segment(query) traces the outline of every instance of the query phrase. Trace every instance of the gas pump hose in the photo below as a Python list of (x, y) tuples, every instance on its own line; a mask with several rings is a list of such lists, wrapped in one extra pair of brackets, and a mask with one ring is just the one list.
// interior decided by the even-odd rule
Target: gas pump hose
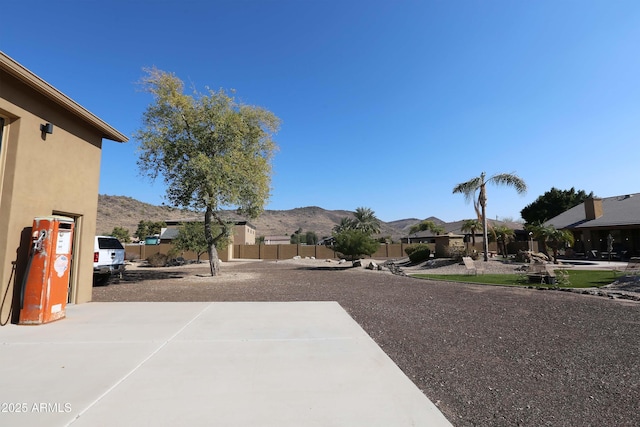
[[(12, 279), (15, 273), (16, 269), (16, 263), (12, 261), (12, 267), (11, 272), (7, 286), (1, 302), (0, 303), (0, 314), (6, 303)], [(10, 321), (13, 309), (13, 293), (9, 305), (9, 309), (6, 320), (0, 319), (0, 326), (4, 326)]]

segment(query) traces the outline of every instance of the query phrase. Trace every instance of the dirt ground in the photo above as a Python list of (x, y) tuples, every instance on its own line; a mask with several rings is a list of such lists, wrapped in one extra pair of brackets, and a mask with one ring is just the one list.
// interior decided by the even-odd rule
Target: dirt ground
[(209, 277), (207, 264), (165, 268), (149, 268), (132, 265), (119, 283), (94, 288), (93, 301), (338, 301), (455, 426), (640, 426), (638, 403), (640, 399), (640, 303), (565, 292), (430, 281), (398, 276), (386, 271), (371, 271), (323, 260), (236, 261), (223, 264), (221, 276)]

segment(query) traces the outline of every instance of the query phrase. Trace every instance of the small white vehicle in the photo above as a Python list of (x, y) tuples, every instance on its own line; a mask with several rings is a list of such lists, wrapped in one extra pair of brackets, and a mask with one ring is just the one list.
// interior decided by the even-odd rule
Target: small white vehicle
[(96, 236), (94, 246), (93, 281), (94, 285), (105, 285), (113, 275), (118, 275), (120, 278), (125, 269), (125, 249), (119, 240), (111, 236)]

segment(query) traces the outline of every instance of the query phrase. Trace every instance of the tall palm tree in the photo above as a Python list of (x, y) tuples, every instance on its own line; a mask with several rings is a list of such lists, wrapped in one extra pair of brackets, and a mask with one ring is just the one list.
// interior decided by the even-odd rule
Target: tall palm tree
[[(497, 174), (487, 179), (484, 171), (480, 176), (454, 186), (453, 193), (462, 193), (467, 201), (474, 200), (474, 207), (482, 222), (483, 226), (483, 239), (484, 261), (488, 261), (488, 243), (487, 228), (486, 205), (487, 200), (486, 191), (486, 184), (491, 183), (497, 185), (505, 185), (513, 187), (520, 194), (526, 193), (527, 188), (526, 184), (521, 178), (514, 174)], [(478, 192), (477, 200), (475, 197), (476, 192)]]
[(362, 231), (370, 235), (373, 234), (378, 234), (380, 231), (380, 222), (371, 208), (360, 207), (355, 210), (353, 221), (352, 219), (352, 228), (358, 230)]
[(476, 231), (481, 230), (482, 228), (482, 223), (477, 219), (467, 219), (466, 221), (465, 219), (461, 228), (461, 231), (465, 232), (469, 232), (471, 234), (472, 244), (475, 248), (475, 242), (476, 244), (475, 237)]

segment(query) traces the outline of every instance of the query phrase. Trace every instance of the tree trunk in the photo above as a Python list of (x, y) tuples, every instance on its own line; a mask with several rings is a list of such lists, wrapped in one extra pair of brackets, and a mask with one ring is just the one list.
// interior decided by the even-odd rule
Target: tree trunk
[(204, 223), (205, 235), (208, 245), (208, 249), (207, 251), (209, 259), (210, 271), (212, 276), (217, 276), (220, 271), (220, 263), (217, 250), (215, 246), (215, 240), (212, 234), (212, 229), (211, 224), (213, 216), (213, 211), (211, 207), (207, 206), (205, 214), (205, 219)]
[(484, 261), (487, 262), (488, 260), (488, 230), (486, 212), (486, 198), (484, 190), (484, 187), (481, 187), (480, 194), (480, 199), (479, 199), (481, 206), (482, 212), (483, 230), (483, 243)]
[(210, 270), (212, 276), (216, 276), (219, 275), (220, 271), (220, 263), (218, 253), (214, 243), (209, 247), (208, 251)]

